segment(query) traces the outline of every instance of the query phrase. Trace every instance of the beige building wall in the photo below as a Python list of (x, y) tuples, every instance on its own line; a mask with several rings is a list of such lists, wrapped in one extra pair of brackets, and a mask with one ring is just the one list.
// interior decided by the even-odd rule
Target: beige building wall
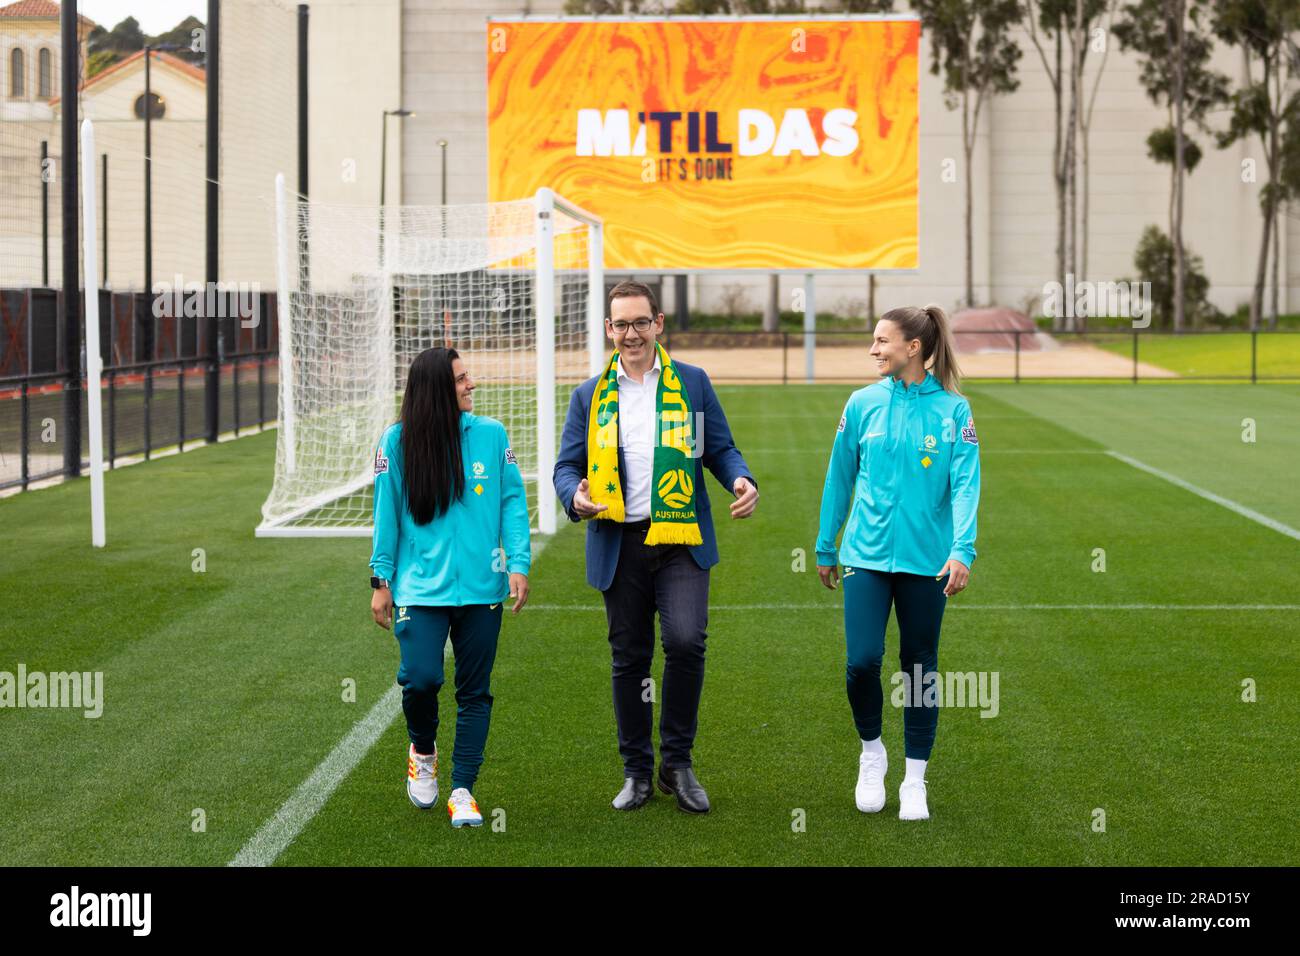
[[(1051, 171), (1053, 96), (1042, 64), (1026, 31), (1021, 37), (1020, 90), (986, 103), (979, 126), (974, 162), (974, 281), (977, 300), (1032, 309), (1055, 272), (1055, 197)], [(511, 3), (465, 0), (403, 0), (403, 104), (420, 114), (407, 122), (404, 149), (404, 202), (419, 204), (440, 202), (439, 138), (448, 139), (448, 202), (486, 202), (487, 171), (485, 45), (487, 16), (561, 16), (563, 0)], [(1113, 44), (1106, 59), (1092, 120), (1088, 278), (1104, 282), (1134, 275), (1133, 256), (1142, 228), (1153, 223), (1168, 231), (1169, 172), (1146, 157), (1145, 136), (1167, 120), (1138, 84), (1138, 62)], [(963, 294), (964, 267), (961, 115), (943, 105), (942, 79), (929, 73), (931, 51), (923, 32), (919, 63), (921, 266), (914, 274), (878, 277), (876, 310), (934, 301), (952, 308)], [(1261, 182), (1242, 181), (1242, 161), (1253, 158), (1261, 181), (1264, 165), (1257, 141), (1218, 150), (1208, 135), (1196, 132), (1205, 156), (1186, 186), (1184, 233), (1188, 248), (1203, 259), (1211, 284), (1211, 301), (1228, 311), (1249, 300), (1262, 226), (1258, 202)], [(690, 278), (695, 308), (717, 310), (725, 288), (740, 284), (752, 308), (760, 310), (768, 288), (765, 274), (708, 274)], [(817, 308), (845, 312), (864, 307), (867, 293), (866, 275), (819, 275), (815, 281)], [(1300, 219), (1283, 214), (1283, 311), (1300, 285)], [(1242, 68), (1237, 51), (1220, 47), (1214, 65), (1238, 82)], [(788, 309), (803, 276), (781, 276), (781, 304)], [(948, 158), (956, 162), (957, 182), (944, 182), (943, 165)], [(1221, 127), (1227, 116), (1221, 112), (1212, 121)]]

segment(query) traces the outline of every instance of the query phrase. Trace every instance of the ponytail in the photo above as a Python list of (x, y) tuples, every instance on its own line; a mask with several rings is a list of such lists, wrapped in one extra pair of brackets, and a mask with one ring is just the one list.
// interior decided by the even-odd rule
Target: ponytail
[(954, 394), (960, 394), (960, 372), (956, 359), (956, 349), (948, 317), (940, 306), (931, 304), (925, 307), (925, 312), (933, 324), (935, 332), (933, 351), (933, 374), (945, 390)]
[(907, 307), (890, 310), (881, 316), (881, 321), (891, 321), (899, 326), (906, 340), (921, 340), (923, 364), (929, 369), (943, 388), (952, 394), (960, 394), (960, 373), (956, 359), (956, 351), (948, 317), (940, 306), (932, 304), (923, 308)]

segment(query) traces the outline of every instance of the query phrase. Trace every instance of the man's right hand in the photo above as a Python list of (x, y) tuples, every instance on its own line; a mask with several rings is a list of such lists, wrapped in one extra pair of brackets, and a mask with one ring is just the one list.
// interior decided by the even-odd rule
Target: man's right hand
[(822, 584), (828, 589), (835, 590), (837, 586), (839, 575), (837, 566), (819, 566), (817, 568), (818, 574)]
[(602, 511), (607, 510), (607, 505), (594, 503), (589, 496), (590, 489), (588, 481), (585, 477), (580, 482), (574, 494), (572, 508), (581, 518), (586, 519), (593, 517)]

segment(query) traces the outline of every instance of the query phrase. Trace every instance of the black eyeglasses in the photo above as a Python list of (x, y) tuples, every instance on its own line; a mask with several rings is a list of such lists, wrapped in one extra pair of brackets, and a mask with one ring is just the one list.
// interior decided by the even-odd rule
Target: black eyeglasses
[(652, 319), (642, 317), (630, 322), (619, 320), (610, 322), (612, 330), (621, 334), (626, 332), (630, 327), (635, 328), (636, 331), (644, 333), (650, 329), (653, 323)]

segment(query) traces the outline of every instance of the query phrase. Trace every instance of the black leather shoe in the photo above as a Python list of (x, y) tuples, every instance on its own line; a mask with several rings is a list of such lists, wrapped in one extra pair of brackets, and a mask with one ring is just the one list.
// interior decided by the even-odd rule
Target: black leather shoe
[(678, 808), (688, 813), (708, 813), (710, 806), (706, 792), (699, 783), (690, 767), (670, 769), (661, 765), (658, 777), (658, 786), (664, 793), (676, 796)]
[(650, 779), (629, 778), (626, 778), (622, 789), (612, 802), (614, 808), (620, 810), (634, 810), (645, 804), (652, 797), (653, 789)]

